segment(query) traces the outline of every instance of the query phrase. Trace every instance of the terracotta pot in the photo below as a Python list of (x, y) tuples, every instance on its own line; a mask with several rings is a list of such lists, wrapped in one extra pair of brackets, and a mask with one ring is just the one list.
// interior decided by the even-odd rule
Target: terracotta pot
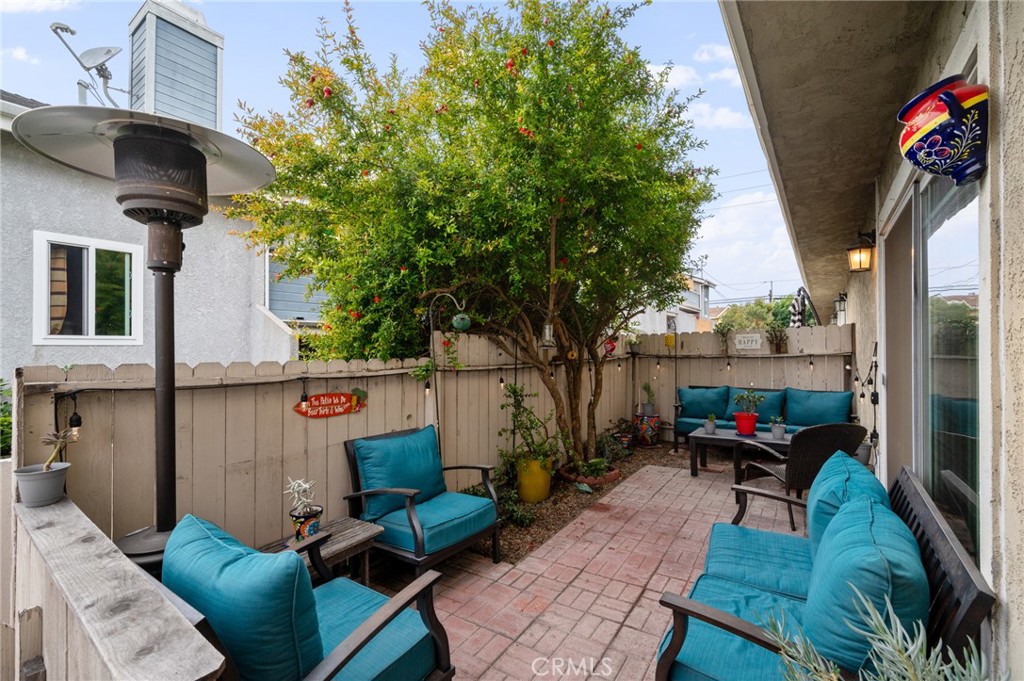
[(312, 536), (318, 533), (320, 528), (320, 521), (323, 510), (322, 506), (312, 506), (310, 511), (305, 514), (296, 514), (293, 509), (289, 512), (295, 531), (295, 538), (299, 541)]
[(756, 434), (756, 424), (758, 416), (756, 413), (739, 412), (735, 412), (733, 416), (736, 426), (736, 431), (738, 435), (742, 435), (751, 436)]
[(614, 467), (609, 468), (605, 475), (598, 477), (591, 477), (578, 475), (571, 464), (565, 464), (558, 469), (558, 476), (563, 480), (573, 483), (579, 482), (587, 484), (591, 486), (599, 485), (615, 481), (621, 477), (621, 473), (619, 469)]
[(937, 82), (910, 100), (898, 113), (898, 120), (906, 124), (899, 141), (902, 154), (912, 164), (928, 173), (951, 177), (956, 185), (968, 184), (981, 178), (986, 168), (988, 120), (988, 87), (984, 85), (969, 85), (961, 73)]

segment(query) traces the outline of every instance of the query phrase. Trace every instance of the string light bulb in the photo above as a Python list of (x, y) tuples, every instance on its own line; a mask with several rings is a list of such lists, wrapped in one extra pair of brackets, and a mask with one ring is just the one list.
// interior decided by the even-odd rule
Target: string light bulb
[(622, 366), (621, 361), (618, 361), (617, 364), (617, 370), (621, 372), (622, 368)]
[(430, 381), (429, 379), (425, 381), (425, 395), (428, 396), (430, 395), (431, 385)]
[(505, 382), (503, 376), (499, 376), (499, 388), (502, 390), (506, 389), (505, 388)]
[(726, 369), (727, 371), (731, 371), (731, 360), (727, 360)]
[(73, 412), (69, 419), (68, 425), (70, 426), (71, 433), (74, 437), (78, 437), (80, 433), (80, 429), (82, 425), (82, 418), (77, 411), (77, 395), (73, 394), (71, 396), (74, 403)]
[(865, 394), (862, 390), (859, 395), (859, 399), (861, 403), (863, 403), (865, 398)]
[(300, 397), (300, 407), (302, 410), (306, 410), (308, 406), (308, 395), (306, 389), (306, 379), (302, 379), (302, 391)]
[(809, 361), (809, 368), (812, 372), (814, 369), (814, 362), (812, 357)]

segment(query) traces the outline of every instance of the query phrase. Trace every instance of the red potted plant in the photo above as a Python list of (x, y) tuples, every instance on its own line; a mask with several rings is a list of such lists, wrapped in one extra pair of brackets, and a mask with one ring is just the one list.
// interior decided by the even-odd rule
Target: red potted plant
[(736, 431), (738, 435), (754, 436), (756, 432), (756, 424), (758, 415), (755, 411), (760, 403), (765, 399), (764, 395), (753, 390), (753, 388), (748, 388), (747, 390), (737, 395), (734, 399), (735, 404), (739, 406), (744, 411), (738, 411), (733, 414), (736, 425)]

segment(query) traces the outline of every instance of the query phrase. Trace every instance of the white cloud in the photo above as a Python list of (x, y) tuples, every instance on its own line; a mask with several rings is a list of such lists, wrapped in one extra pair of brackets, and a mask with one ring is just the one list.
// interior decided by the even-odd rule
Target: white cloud
[(80, 4), (80, 0), (4, 0), (0, 5), (0, 12), (5, 13), (30, 13), (58, 11), (68, 9)]
[(719, 44), (702, 44), (695, 53), (693, 59), (698, 62), (711, 62), (715, 61), (734, 62), (731, 48), (727, 45)]
[(5, 48), (0, 50), (0, 54), (4, 57), (9, 57), (14, 60), (34, 65), (39, 64), (39, 59), (30, 56), (25, 48), (20, 46), (17, 46), (12, 48)]
[(744, 283), (736, 287), (718, 286), (713, 295), (717, 298), (730, 298), (767, 293), (768, 285), (757, 286), (751, 282), (775, 281), (775, 294), (791, 292), (799, 285), (799, 273), (786, 227), (773, 191), (758, 191), (737, 196), (707, 211), (713, 215), (701, 224), (693, 253), (708, 253), (707, 271), (722, 283)]
[(680, 89), (687, 86), (699, 84), (702, 80), (696, 69), (687, 65), (670, 65), (662, 64), (660, 65), (649, 65), (648, 68), (651, 73), (656, 76), (666, 69), (670, 70), (667, 81), (667, 87), (670, 89)]
[(753, 121), (747, 113), (736, 111), (728, 107), (715, 107), (706, 103), (699, 102), (689, 106), (688, 113), (692, 118), (696, 127), (701, 128), (724, 129), (741, 129), (753, 127)]
[(741, 87), (742, 85), (739, 73), (737, 69), (733, 67), (728, 67), (709, 74), (708, 79), (712, 81), (724, 81), (729, 85), (733, 87)]

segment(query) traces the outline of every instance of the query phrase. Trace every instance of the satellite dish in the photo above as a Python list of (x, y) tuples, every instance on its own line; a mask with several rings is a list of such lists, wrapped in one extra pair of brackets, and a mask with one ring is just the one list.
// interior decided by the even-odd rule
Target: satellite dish
[(62, 34), (76, 35), (76, 31), (68, 25), (59, 22), (55, 22), (50, 25), (51, 31), (57, 36), (91, 79), (91, 85), (82, 80), (78, 80), (79, 88), (79, 103), (83, 106), (86, 102), (86, 92), (91, 92), (103, 107), (106, 103), (98, 92), (98, 86), (92, 72), (94, 71), (103, 81), (103, 93), (109, 103), (117, 109), (117, 104), (109, 94), (109, 90), (113, 89), (128, 94), (127, 92), (118, 88), (111, 88), (109, 82), (112, 77), (110, 70), (106, 67), (106, 63), (121, 52), (121, 47), (101, 47), (89, 49), (78, 55)]
[(120, 47), (99, 47), (86, 50), (77, 58), (86, 70), (91, 70), (105, 63), (122, 51)]

